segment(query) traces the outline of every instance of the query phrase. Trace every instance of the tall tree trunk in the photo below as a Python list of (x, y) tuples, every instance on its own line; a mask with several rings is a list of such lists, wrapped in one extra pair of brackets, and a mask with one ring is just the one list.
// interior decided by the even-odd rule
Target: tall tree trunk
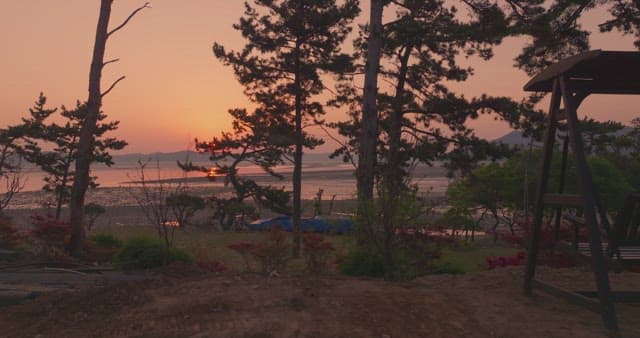
[(400, 61), (400, 67), (397, 79), (389, 132), (389, 151), (387, 161), (385, 167), (383, 187), (384, 187), (383, 206), (384, 250), (385, 264), (388, 266), (386, 279), (392, 279), (395, 266), (393, 251), (393, 244), (395, 237), (395, 230), (398, 213), (403, 211), (399, 209), (399, 202), (401, 197), (404, 174), (401, 167), (403, 162), (400, 154), (401, 148), (403, 109), (406, 79), (408, 68), (408, 64), (412, 49), (410, 45), (403, 52)]
[(370, 208), (373, 199), (374, 177), (374, 172), (376, 157), (376, 146), (378, 138), (378, 129), (377, 98), (378, 90), (377, 86), (382, 44), (382, 16), (384, 5), (384, 0), (371, 0), (370, 17), (370, 33), (368, 38), (367, 57), (365, 68), (365, 72), (361, 126), (361, 131), (359, 141), (358, 166), (357, 173), (358, 213), (362, 220), (367, 223), (365, 226), (371, 226), (371, 221), (368, 216), (371, 212)]
[(356, 171), (358, 198), (357, 212), (359, 220), (359, 232), (377, 247), (382, 249), (377, 237), (373, 217), (374, 213), (373, 206), (373, 193), (376, 159), (376, 148), (378, 141), (378, 108), (377, 104), (378, 88), (378, 71), (380, 67), (380, 56), (382, 52), (382, 13), (385, 5), (383, 0), (371, 0), (371, 9), (369, 19), (369, 36), (367, 40), (367, 61), (365, 65), (364, 84), (364, 89), (362, 97), (362, 114), (358, 153), (358, 167)]
[[(69, 169), (72, 164), (73, 160), (73, 149), (71, 149), (68, 154), (65, 164), (64, 171), (61, 181), (60, 185), (61, 189), (58, 193), (57, 199), (56, 214), (56, 220), (60, 220), (62, 207), (66, 198), (68, 198), (67, 190), (66, 190), (69, 177)], [(73, 137), (70, 143), (73, 144), (76, 142), (76, 137)]]
[(293, 184), (293, 213), (292, 218), (294, 238), (293, 241), (293, 257), (299, 257), (301, 249), (301, 188), (302, 182), (301, 178), (302, 174), (303, 143), (302, 122), (302, 97), (300, 59), (300, 42), (296, 40), (295, 55), (295, 81), (294, 86), (296, 91), (295, 96), (295, 150), (294, 155)]
[(82, 126), (79, 139), (75, 173), (70, 202), (70, 221), (72, 229), (70, 248), (71, 254), (75, 257), (79, 257), (82, 251), (85, 237), (84, 218), (84, 206), (85, 196), (89, 183), (89, 175), (93, 146), (93, 137), (102, 103), (101, 80), (106, 44), (109, 35), (108, 28), (113, 0), (101, 0), (101, 4), (89, 77), (89, 94), (86, 108), (87, 112), (86, 118)]

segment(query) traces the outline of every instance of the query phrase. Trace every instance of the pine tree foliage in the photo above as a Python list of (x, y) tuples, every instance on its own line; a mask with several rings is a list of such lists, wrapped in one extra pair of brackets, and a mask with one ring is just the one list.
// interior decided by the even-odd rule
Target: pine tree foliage
[(0, 212), (8, 206), (14, 195), (24, 187), (24, 183), (21, 172), (23, 160), (32, 161), (36, 159), (35, 155), (41, 152), (41, 150), (37, 143), (32, 140), (34, 136), (42, 135), (43, 131), (43, 121), (56, 111), (56, 109), (46, 109), (46, 98), (41, 92), (33, 107), (29, 109), (29, 116), (22, 119), (20, 124), (8, 126), (0, 129), (0, 179), (4, 185), (0, 191), (2, 191), (0, 198)]
[(624, 34), (633, 34), (636, 39), (634, 43), (637, 48), (640, 48), (640, 3), (636, 0), (616, 0), (607, 2), (611, 4), (609, 11), (613, 18), (602, 23), (599, 25), (601, 32), (609, 32), (614, 30), (618, 30)]
[[(46, 97), (41, 92), (39, 97), (29, 112), (27, 117), (22, 118), (21, 124), (9, 127), (6, 136), (13, 136), (2, 141), (2, 145), (8, 150), (4, 154), (12, 154), (13, 160), (20, 158), (35, 165), (45, 172), (43, 190), (55, 193), (56, 209), (56, 219), (60, 219), (62, 206), (68, 202), (75, 172), (73, 168), (77, 157), (78, 141), (82, 125), (86, 117), (86, 105), (77, 101), (75, 109), (68, 109), (63, 105), (59, 110), (46, 108)], [(110, 166), (114, 164), (110, 151), (123, 149), (127, 144), (124, 140), (105, 136), (106, 132), (118, 129), (119, 121), (103, 122), (108, 116), (100, 111), (92, 142), (92, 163), (100, 163)], [(64, 123), (62, 124), (48, 121), (57, 114)], [(96, 177), (90, 176), (89, 187), (97, 187)], [(3, 166), (10, 165), (3, 160)]]
[(282, 187), (262, 186), (252, 179), (241, 175), (239, 166), (246, 164), (251, 164), (259, 167), (269, 175), (282, 179), (283, 177), (275, 171), (276, 167), (285, 163), (285, 158), (291, 158), (293, 142), (292, 129), (281, 116), (271, 116), (262, 110), (257, 109), (250, 113), (245, 109), (230, 109), (229, 114), (233, 117), (232, 132), (223, 132), (209, 141), (201, 141), (196, 138), (196, 148), (199, 152), (208, 153), (215, 166), (212, 173), (210, 168), (196, 166), (189, 162), (185, 163), (179, 163), (180, 168), (190, 171), (199, 171), (214, 175), (213, 179), (224, 177), (225, 183), (230, 184), (234, 191), (234, 196), (229, 198), (213, 196), (212, 201), (216, 209), (216, 215), (224, 229), (230, 228), (237, 214), (245, 212), (247, 208), (243, 203), (248, 199), (252, 199), (260, 205), (274, 212), (291, 215), (290, 200), (292, 195)]
[[(81, 129), (87, 115), (86, 104), (77, 102), (76, 107), (70, 110), (63, 106), (60, 110), (60, 115), (65, 122), (61, 125), (54, 123), (44, 126), (45, 132), (42, 139), (53, 145), (53, 150), (41, 153), (43, 160), (38, 161), (38, 165), (47, 175), (44, 179), (45, 183), (43, 190), (55, 193), (56, 199), (56, 218), (60, 219), (62, 206), (68, 202), (75, 173), (74, 169), (77, 156), (78, 144)], [(109, 166), (114, 164), (110, 151), (123, 149), (128, 142), (112, 137), (106, 137), (105, 133), (118, 129), (119, 121), (104, 122), (108, 115), (100, 111), (93, 137), (93, 147), (92, 163), (99, 163)], [(89, 176), (89, 187), (94, 188), (98, 186), (95, 176)]]
[[(533, 74), (562, 58), (589, 49), (588, 32), (581, 27), (578, 20), (584, 12), (602, 3), (578, 0), (565, 0), (546, 2), (537, 0), (507, 1), (466, 0), (458, 2), (405, 0), (386, 1), (386, 9), (393, 9), (396, 16), (385, 23), (382, 30), (382, 61), (378, 74), (386, 86), (382, 87), (377, 99), (378, 114), (362, 120), (359, 93), (353, 86), (345, 85), (334, 104), (347, 104), (351, 106), (350, 120), (333, 125), (348, 139), (333, 155), (352, 159), (362, 143), (372, 138), (377, 140), (376, 169), (371, 175), (376, 175), (383, 208), (381, 225), (386, 238), (378, 242), (378, 248), (392, 248), (394, 222), (399, 223), (394, 210), (402, 191), (410, 191), (407, 178), (413, 165), (419, 162), (429, 164), (436, 160), (444, 160), (450, 174), (469, 175), (481, 160), (494, 159), (510, 154), (506, 148), (478, 138), (468, 122), (484, 114), (493, 114), (496, 120), (502, 120), (531, 134), (539, 133), (543, 114), (534, 108), (542, 95), (533, 95), (525, 100), (517, 102), (507, 97), (493, 97), (485, 95), (470, 99), (451, 90), (450, 83), (466, 81), (473, 73), (473, 69), (462, 65), (460, 61), (468, 57), (488, 59), (493, 56), (493, 47), (509, 36), (528, 36), (526, 45), (516, 59), (516, 65), (528, 73)], [(363, 57), (368, 49), (369, 33), (366, 26), (355, 46), (358, 55)], [(379, 132), (375, 136), (360, 132), (361, 125), (370, 125), (372, 118), (376, 118)], [(373, 61), (366, 59), (361, 62), (363, 67)]]
[(232, 66), (237, 79), (244, 87), (244, 92), (260, 109), (270, 116), (278, 116), (292, 129), (293, 139), (293, 222), (296, 235), (294, 242), (294, 254), (298, 255), (300, 246), (301, 186), (302, 161), (304, 148), (310, 149), (322, 143), (321, 139), (311, 136), (303, 128), (311, 123), (320, 123), (325, 112), (323, 105), (318, 97), (325, 89), (323, 75), (329, 73), (343, 73), (351, 67), (350, 58), (339, 49), (351, 29), (350, 24), (359, 12), (358, 2), (354, 0), (346, 0), (338, 3), (330, 0), (305, 1), (295, 0), (254, 0), (253, 4), (245, 3), (245, 12), (239, 23), (234, 25), (246, 41), (245, 47), (240, 51), (228, 51), (219, 43), (214, 44), (213, 50), (217, 58), (227, 65)]

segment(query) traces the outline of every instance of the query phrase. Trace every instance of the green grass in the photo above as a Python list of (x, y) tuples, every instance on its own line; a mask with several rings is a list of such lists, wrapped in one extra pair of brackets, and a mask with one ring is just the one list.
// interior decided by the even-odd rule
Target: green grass
[[(194, 227), (190, 227), (184, 231), (176, 230), (174, 243), (175, 247), (191, 253), (196, 259), (218, 260), (234, 270), (243, 270), (244, 262), (240, 255), (226, 246), (230, 243), (237, 242), (260, 242), (266, 239), (266, 234), (257, 232), (220, 232)], [(485, 270), (487, 268), (485, 259), (489, 256), (511, 256), (517, 253), (518, 249), (501, 245), (488, 240), (480, 239), (474, 243), (462, 244), (456, 248), (445, 248), (440, 263), (449, 265), (453, 268), (469, 273)], [(130, 237), (143, 235), (158, 236), (153, 228), (146, 226), (116, 226), (100, 229), (100, 234), (111, 234), (124, 241)], [(354, 242), (352, 237), (347, 235), (327, 235), (328, 240), (336, 247), (335, 255), (345, 257)], [(288, 265), (289, 270), (295, 272), (302, 272), (304, 265), (303, 259), (291, 259)]]
[(466, 273), (470, 273), (485, 270), (487, 269), (486, 261), (486, 257), (493, 256), (511, 256), (516, 254), (519, 250), (515, 248), (498, 245), (480, 244), (464, 244), (459, 248), (454, 249), (450, 248), (443, 250), (443, 255), (440, 261), (444, 264), (449, 264), (453, 267), (460, 269)]
[[(240, 255), (226, 246), (230, 243), (237, 242), (248, 242), (257, 243), (267, 239), (266, 233), (256, 232), (223, 232), (215, 231), (194, 227), (190, 227), (183, 231), (177, 229), (175, 233), (174, 245), (176, 248), (184, 250), (192, 254), (197, 260), (202, 259), (220, 261), (234, 270), (242, 270), (244, 267), (244, 261)], [(146, 226), (115, 226), (113, 227), (105, 227), (100, 229), (100, 234), (110, 234), (124, 241), (132, 237), (144, 235), (151, 236), (157, 236), (157, 232), (153, 228)], [(336, 253), (341, 254), (346, 253), (352, 242), (350, 236), (327, 235), (327, 237), (336, 249)], [(304, 263), (302, 258), (289, 260), (288, 269), (294, 272), (301, 272), (304, 268)], [(292, 234), (289, 234), (290, 238), (290, 242), (292, 242)]]

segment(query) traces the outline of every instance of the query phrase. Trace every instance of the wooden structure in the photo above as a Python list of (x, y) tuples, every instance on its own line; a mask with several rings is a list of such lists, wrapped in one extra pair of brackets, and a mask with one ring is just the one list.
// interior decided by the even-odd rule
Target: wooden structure
[[(618, 330), (618, 326), (614, 302), (633, 298), (634, 294), (623, 292), (616, 293), (611, 291), (608, 275), (607, 257), (603, 248), (602, 233), (612, 234), (606, 212), (602, 206), (588, 166), (578, 123), (577, 109), (585, 98), (592, 94), (640, 94), (640, 52), (626, 52), (594, 50), (568, 58), (550, 66), (528, 82), (524, 87), (524, 91), (548, 92), (552, 93), (544, 141), (544, 147), (537, 192), (536, 191), (533, 228), (525, 272), (524, 293), (530, 296), (533, 288), (566, 298), (572, 302), (586, 307), (601, 314), (605, 327), (614, 332)], [(544, 210), (545, 206), (563, 206), (582, 209), (583, 215), (583, 222), (588, 231), (589, 243), (581, 248), (588, 254), (595, 278), (597, 292), (572, 292), (544, 282), (535, 278), (536, 263)], [(548, 185), (551, 160), (558, 128), (567, 126), (568, 141), (575, 159), (580, 194), (574, 195), (562, 194), (562, 187), (553, 192), (548, 189)], [(604, 249), (615, 243), (615, 236), (610, 236), (610, 240), (605, 244)], [(565, 146), (565, 158), (568, 147)], [(559, 108), (563, 102), (563, 109)], [(592, 296), (598, 297), (595, 301)]]

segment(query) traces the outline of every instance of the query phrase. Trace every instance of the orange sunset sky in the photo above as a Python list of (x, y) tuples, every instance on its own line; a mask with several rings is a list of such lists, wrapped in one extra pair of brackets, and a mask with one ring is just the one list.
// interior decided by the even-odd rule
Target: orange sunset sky
[[(103, 109), (111, 119), (121, 121), (120, 128), (113, 134), (131, 143), (123, 152), (145, 152), (186, 150), (194, 137), (206, 139), (231, 126), (226, 109), (247, 106), (247, 102), (230, 69), (221, 65), (213, 56), (211, 46), (215, 40), (231, 49), (240, 49), (244, 43), (238, 32), (231, 27), (243, 13), (243, 0), (156, 0), (151, 2), (152, 8), (141, 12), (129, 25), (111, 38), (107, 47), (107, 59), (119, 58), (120, 62), (107, 66), (103, 74), (103, 89), (123, 74), (128, 78), (105, 98)], [(42, 90), (48, 98), (51, 106), (74, 106), (76, 100), (86, 100), (89, 66), (99, 6), (99, 0), (0, 0), (2, 10), (0, 14), (0, 126), (18, 122)], [(468, 96), (487, 94), (523, 97), (522, 87), (528, 78), (523, 72), (513, 67), (513, 60), (525, 40), (510, 38), (495, 50), (496, 57), (487, 63), (473, 58), (466, 61), (475, 67), (476, 73), (472, 80), (452, 86)], [(601, 120), (610, 119), (627, 123), (640, 112), (640, 97), (600, 96), (587, 99), (580, 112)], [(607, 34), (593, 33), (591, 49), (634, 50), (631, 38), (615, 32)], [(489, 138), (497, 137), (509, 131), (507, 126), (488, 118), (475, 122), (479, 135)], [(131, 11), (145, 1), (116, 0), (110, 26), (118, 25)], [(607, 15), (605, 11), (590, 12), (582, 21), (583, 25), (593, 30)], [(326, 120), (340, 120), (343, 113), (335, 111), (329, 114)], [(360, 22), (366, 21), (368, 1), (362, 1), (364, 9)], [(319, 151), (330, 151), (336, 145), (328, 144)]]

